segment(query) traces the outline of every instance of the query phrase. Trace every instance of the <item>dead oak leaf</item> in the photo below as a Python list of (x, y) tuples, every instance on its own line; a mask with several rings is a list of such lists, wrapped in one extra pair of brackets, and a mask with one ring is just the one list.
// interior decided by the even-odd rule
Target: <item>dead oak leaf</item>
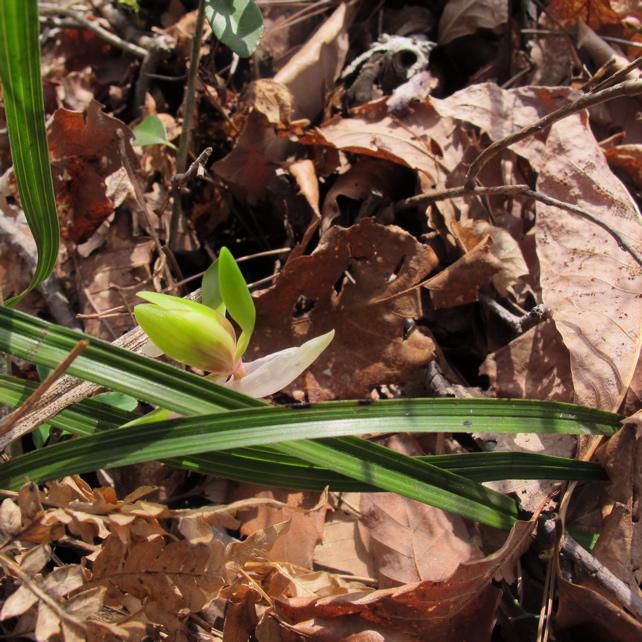
[(501, 548), (487, 557), (461, 564), (449, 577), (440, 581), (424, 581), (393, 588), (336, 595), (284, 598), (275, 600), (275, 613), (283, 623), (283, 629), (307, 635), (306, 639), (330, 640), (430, 640), (484, 642), (490, 639), (495, 619), (495, 611), (502, 591), (493, 584), (493, 580), (503, 577), (509, 582), (513, 581), (516, 562), (530, 545), (533, 522), (518, 522)]
[(396, 226), (383, 226), (367, 219), (349, 228), (330, 228), (312, 255), (299, 257), (286, 263), (274, 286), (257, 298), (257, 326), (249, 356), (253, 358), (297, 344), (334, 329), (337, 334), (331, 344), (310, 369), (319, 385), (332, 391), (337, 398), (367, 397), (372, 387), (384, 383), (406, 384), (418, 369), (434, 358), (436, 347), (432, 337), (424, 330), (417, 330), (404, 340), (404, 319), (421, 317), (422, 311), (418, 293), (412, 289), (437, 267), (438, 259), (431, 249), (418, 243), (412, 236)]
[(106, 178), (122, 167), (119, 134), (124, 135), (125, 149), (132, 166), (137, 167), (137, 161), (130, 143), (132, 133), (121, 121), (103, 112), (100, 104), (94, 99), (83, 113), (60, 108), (55, 112), (49, 130), (48, 141), (53, 163), (58, 203), (63, 219), (63, 233), (76, 242), (81, 242), (87, 239), (114, 210), (114, 204), (107, 194)]
[[(569, 350), (576, 403), (613, 410), (618, 408), (630, 384), (640, 351), (642, 275), (636, 262), (605, 229), (575, 214), (537, 202), (535, 231), (543, 302), (551, 308), (556, 326)], [(548, 132), (522, 140), (510, 147), (514, 152), (527, 159), (538, 176), (536, 189), (541, 193), (586, 209), (634, 246), (642, 244), (642, 226), (639, 211), (627, 190), (609, 168), (603, 152), (592, 134), (585, 114), (574, 114), (552, 125)], [(561, 88), (526, 87), (514, 90), (505, 90), (491, 83), (482, 83), (463, 90), (442, 101), (432, 100), (433, 107), (442, 115), (467, 121), (485, 131), (492, 140), (499, 140), (536, 120), (577, 96), (576, 92)]]

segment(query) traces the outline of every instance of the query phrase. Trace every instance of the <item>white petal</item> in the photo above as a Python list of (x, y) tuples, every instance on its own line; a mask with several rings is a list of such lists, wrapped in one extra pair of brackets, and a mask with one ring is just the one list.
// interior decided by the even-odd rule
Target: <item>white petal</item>
[(258, 398), (265, 397), (280, 391), (295, 379), (313, 363), (334, 338), (334, 330), (310, 340), (298, 347), (288, 348), (271, 354), (248, 363), (243, 364), (246, 373), (241, 379), (232, 379), (224, 385), (228, 387), (248, 395)]

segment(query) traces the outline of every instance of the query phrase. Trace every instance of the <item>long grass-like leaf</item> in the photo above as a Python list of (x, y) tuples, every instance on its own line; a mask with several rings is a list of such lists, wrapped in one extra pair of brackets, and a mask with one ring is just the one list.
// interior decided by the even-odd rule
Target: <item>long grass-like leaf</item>
[[(373, 486), (363, 484), (342, 475), (264, 447), (253, 447), (166, 460), (169, 464), (198, 472), (266, 485), (315, 490), (319, 490), (329, 485), (335, 491), (375, 490)], [(449, 455), (430, 455), (416, 458), (479, 482), (509, 479), (596, 480), (607, 478), (599, 465), (595, 463), (534, 453), (516, 452), (492, 452), (488, 453), (464, 453)], [(89, 398), (65, 410), (50, 421), (52, 425), (80, 436), (88, 436), (99, 430), (114, 429), (135, 418), (134, 414), (111, 407)], [(13, 408), (19, 406), (36, 388), (38, 384), (0, 374), (0, 403)]]
[(0, 76), (13, 164), (23, 208), (38, 250), (37, 266), (27, 290), (6, 302), (12, 305), (46, 279), (52, 271), (57, 259), (59, 243), (59, 227), (47, 144), (40, 61), (38, 6), (37, 0), (0, 0)]
[[(505, 525), (516, 517), (514, 505), (501, 495), (424, 462), (400, 460), (399, 456), (364, 440), (349, 441), (336, 439), (329, 443), (315, 442), (311, 438), (343, 436), (376, 431), (407, 431), (412, 432), (474, 430), (480, 431), (585, 433), (614, 431), (618, 420), (615, 415), (565, 404), (498, 400), (402, 400), (372, 403), (338, 402), (300, 407), (270, 407), (174, 368), (119, 349), (107, 343), (89, 338), (90, 345), (71, 367), (69, 372), (192, 417), (143, 426), (134, 426), (72, 442), (62, 449), (57, 446), (18, 458), (0, 467), (0, 481), (18, 485), (27, 473), (42, 479), (72, 472), (83, 472), (100, 466), (124, 464), (243, 447), (270, 444), (272, 448), (380, 488), (401, 493), (418, 500), (497, 526)], [(0, 310), (0, 348), (44, 365), (55, 365), (83, 335), (7, 309)], [(220, 414), (193, 417), (199, 413), (222, 409), (222, 405), (251, 408)]]

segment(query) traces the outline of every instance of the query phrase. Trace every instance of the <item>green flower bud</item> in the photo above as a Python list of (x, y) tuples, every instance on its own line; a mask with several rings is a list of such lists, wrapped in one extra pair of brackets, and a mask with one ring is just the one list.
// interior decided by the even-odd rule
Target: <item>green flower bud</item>
[(173, 296), (143, 290), (137, 295), (151, 303), (135, 305), (134, 312), (137, 321), (155, 345), (166, 354), (175, 360), (200, 369), (228, 376), (234, 371), (236, 364), (236, 337), (233, 326), (224, 316), (212, 309), (199, 303)]

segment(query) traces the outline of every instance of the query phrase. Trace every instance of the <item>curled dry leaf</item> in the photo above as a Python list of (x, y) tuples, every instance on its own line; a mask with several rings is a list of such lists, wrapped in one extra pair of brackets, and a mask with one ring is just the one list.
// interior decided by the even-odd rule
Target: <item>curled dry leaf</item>
[(337, 334), (332, 342), (310, 369), (319, 385), (344, 398), (368, 396), (371, 388), (382, 383), (406, 384), (417, 376), (418, 369), (434, 357), (436, 347), (431, 336), (422, 330), (413, 332), (407, 339), (403, 338), (404, 318), (419, 318), (422, 314), (417, 292), (408, 289), (419, 284), (438, 264), (436, 255), (404, 231), (394, 226), (385, 227), (367, 219), (349, 228), (330, 228), (313, 254), (289, 261), (279, 275), (274, 286), (258, 296), (256, 330), (248, 354), (250, 358), (278, 350), (334, 329)]
[[(640, 351), (640, 343), (642, 275), (636, 262), (607, 231), (584, 218), (561, 209), (538, 203), (535, 230), (541, 272), (540, 281), (543, 302), (552, 309), (554, 321), (570, 353), (575, 401), (580, 404), (614, 410), (618, 408), (631, 381)], [(597, 216), (606, 226), (616, 230), (634, 246), (642, 245), (642, 225), (638, 209), (626, 189), (610, 170), (603, 153), (592, 135), (585, 114), (574, 114), (554, 124), (547, 134), (522, 140), (511, 147), (517, 154), (527, 159), (538, 174), (537, 189), (546, 195), (582, 207)], [(539, 118), (576, 95), (566, 89), (526, 88), (508, 91), (487, 83), (469, 87), (442, 101), (431, 101), (435, 108), (445, 116), (462, 119), (479, 127), (496, 141)]]
[(407, 640), (426, 639), (479, 642), (487, 642), (491, 635), (495, 617), (494, 611), (502, 593), (492, 582), (503, 577), (509, 582), (513, 580), (516, 561), (530, 545), (533, 522), (519, 522), (514, 527), (503, 546), (496, 552), (482, 559), (460, 564), (448, 578), (442, 581), (425, 581), (394, 588), (325, 597), (317, 596), (276, 599), (274, 610), (283, 622), (279, 625), (286, 630), (307, 636), (306, 639), (331, 640), (371, 639), (376, 640)]
[(440, 45), (444, 45), (458, 38), (471, 34), (480, 29), (494, 29), (507, 22), (508, 18), (508, 4), (502, 0), (449, 0), (446, 4), (440, 19), (438, 31), (438, 41)]
[(343, 118), (336, 116), (301, 138), (301, 143), (326, 146), (345, 151), (372, 156), (406, 166), (418, 172), (427, 179), (428, 184), (445, 185), (448, 172), (453, 170), (461, 159), (464, 140), (456, 123), (451, 118), (441, 118), (428, 103), (419, 104), (413, 111), (402, 118), (388, 115), (385, 104), (381, 102), (367, 105), (352, 118)]
[[(54, 176), (56, 180), (58, 206), (63, 218), (63, 233), (75, 242), (81, 242), (87, 239), (114, 210), (114, 203), (107, 194), (106, 178), (123, 167), (119, 147), (118, 131), (123, 133), (128, 157), (133, 167), (137, 166), (136, 158), (129, 142), (132, 136), (130, 130), (119, 120), (104, 113), (99, 103), (93, 100), (83, 114), (60, 108), (54, 114), (49, 131), (48, 142), (53, 162)], [(129, 182), (125, 177), (117, 182)]]
[(341, 2), (329, 18), (277, 74), (274, 80), (286, 86), (291, 92), (294, 102), (294, 115), (298, 118), (315, 119), (322, 111), (326, 101), (327, 93), (339, 76), (343, 68), (349, 45), (348, 30), (356, 11), (356, 6)]

